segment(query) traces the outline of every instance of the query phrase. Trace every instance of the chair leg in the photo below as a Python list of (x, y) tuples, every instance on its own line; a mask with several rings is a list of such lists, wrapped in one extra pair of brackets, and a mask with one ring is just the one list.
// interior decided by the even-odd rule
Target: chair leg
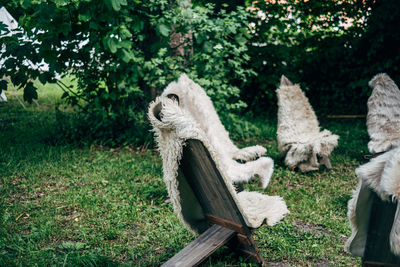
[(323, 165), (324, 165), (329, 169), (333, 168), (332, 167), (331, 163), (329, 159), (329, 157), (325, 157), (325, 156), (320, 160), (320, 164)]
[(264, 259), (262, 255), (261, 255), (255, 242), (251, 235), (247, 235), (238, 233), (235, 238), (231, 239), (228, 246), (233, 250), (236, 251), (246, 257), (248, 257), (252, 260), (256, 262), (261, 266), (266, 266), (265, 260)]
[(184, 248), (177, 254), (170, 259), (165, 263), (161, 266), (167, 267), (174, 266), (190, 267), (188, 266), (196, 266), (203, 261), (219, 248), (227, 243), (230, 239), (236, 235), (234, 231), (218, 225), (213, 225), (203, 233), (196, 239)]

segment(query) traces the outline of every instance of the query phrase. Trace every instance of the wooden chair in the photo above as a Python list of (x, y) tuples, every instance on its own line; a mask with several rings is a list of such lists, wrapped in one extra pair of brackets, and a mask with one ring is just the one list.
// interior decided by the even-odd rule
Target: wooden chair
[(372, 204), (368, 229), (367, 239), (364, 254), (362, 261), (364, 267), (377, 266), (400, 266), (400, 257), (393, 254), (390, 249), (389, 237), (396, 212), (397, 203), (383, 201), (376, 193), (371, 190), (372, 200)]
[(260, 264), (265, 262), (257, 247), (251, 235), (253, 229), (249, 228), (246, 224), (242, 215), (239, 210), (214, 163), (210, 155), (202, 143), (197, 140), (188, 140), (183, 150), (183, 155), (180, 164), (180, 168), (187, 182), (190, 186), (201, 206), (205, 217), (209, 224), (209, 228), (196, 239), (178, 253), (162, 266), (195, 266), (199, 264), (219, 248), (228, 243), (231, 248), (247, 255)]
[[(213, 160), (210, 154), (201, 141), (192, 139), (188, 139), (183, 147), (183, 151), (182, 158), (179, 164), (179, 168), (201, 206), (205, 218), (208, 223), (201, 235), (161, 266), (197, 266), (220, 247), (226, 244), (232, 249), (251, 258), (260, 264), (265, 264), (264, 260), (258, 249), (252, 236), (253, 229), (247, 226), (243, 217)], [(161, 105), (154, 109), (155, 117), (160, 120)]]

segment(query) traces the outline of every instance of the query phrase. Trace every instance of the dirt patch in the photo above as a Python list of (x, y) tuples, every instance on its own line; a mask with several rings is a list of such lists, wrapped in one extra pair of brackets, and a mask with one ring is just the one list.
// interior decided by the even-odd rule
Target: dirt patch
[[(267, 261), (266, 264), (266, 266), (271, 267), (289, 267), (301, 264), (298, 262), (281, 262)], [(319, 267), (324, 267), (329, 266), (329, 262), (328, 260), (320, 259), (315, 259), (317, 260), (313, 260), (308, 263), (307, 262), (307, 267), (310, 263), (310, 266)]]
[(296, 223), (297, 228), (306, 232), (307, 233), (311, 232), (316, 235), (321, 235), (319, 234), (326, 235), (330, 235), (333, 233), (319, 225), (309, 224), (311, 223), (305, 223), (300, 221), (296, 222)]
[(313, 261), (313, 266), (316, 267), (325, 267), (329, 266), (329, 261), (327, 260), (319, 259), (321, 260), (317, 260)]
[(292, 265), (288, 263), (276, 262), (268, 262), (267, 260), (266, 265), (266, 266), (273, 267), (288, 267), (292, 266)]

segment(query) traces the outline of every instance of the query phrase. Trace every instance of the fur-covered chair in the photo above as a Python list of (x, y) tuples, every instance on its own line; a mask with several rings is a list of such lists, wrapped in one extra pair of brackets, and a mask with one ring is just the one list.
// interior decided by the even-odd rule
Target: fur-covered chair
[[(284, 201), (278, 196), (269, 196), (256, 192), (243, 191), (239, 193), (235, 192), (232, 182), (250, 177), (257, 173), (265, 171), (269, 166), (269, 161), (262, 157), (254, 161), (244, 163), (239, 163), (227, 156), (223, 152), (219, 151), (220, 147), (215, 147), (197, 121), (193, 118), (192, 114), (185, 109), (180, 107), (177, 101), (165, 97), (158, 98), (150, 104), (149, 108), (148, 117), (152, 125), (157, 145), (163, 161), (163, 179), (166, 185), (175, 212), (186, 227), (194, 233), (201, 233), (204, 229), (204, 218), (199, 203), (193, 195), (193, 192), (185, 187), (179, 165), (182, 155), (183, 147), (186, 141), (190, 139), (199, 140), (209, 152), (229, 191), (240, 210), (248, 226), (254, 228), (258, 227), (266, 220), (267, 225), (274, 225), (279, 221), (289, 212)], [(161, 109), (161, 115), (157, 118), (155, 114), (160, 114)]]
[(221, 147), (225, 153), (229, 154), (234, 160), (248, 161), (253, 160), (264, 155), (267, 150), (263, 147), (258, 145), (239, 149), (232, 141), (229, 137), (229, 134), (221, 122), (212, 102), (202, 87), (190, 79), (186, 74), (182, 74), (179, 78), (177, 82), (170, 83), (165, 89), (162, 94), (163, 97), (173, 94), (177, 95), (179, 98), (181, 107), (191, 112), (192, 115), (197, 122), (213, 143)]
[[(259, 162), (263, 162), (263, 169), (259, 169), (256, 174), (260, 176), (259, 184), (262, 188), (266, 188), (273, 173), (273, 160), (268, 157), (262, 157), (258, 163), (250, 162), (265, 154), (266, 150), (264, 147), (257, 145), (240, 149), (234, 145), (232, 141), (229, 137), (229, 134), (221, 122), (211, 100), (207, 95), (204, 89), (190, 79), (186, 74), (182, 74), (177, 82), (171, 82), (163, 91), (161, 98), (165, 98), (169, 96), (174, 95), (178, 97), (180, 107), (190, 113), (194, 120), (207, 136), (210, 143), (228, 160), (232, 159), (247, 162), (246, 167), (254, 170), (255, 166), (260, 166)], [(238, 184), (249, 181), (253, 177), (254, 173), (246, 171), (238, 172), (232, 169), (230, 176), (233, 182)]]
[[(359, 179), (357, 187), (353, 192), (352, 198), (348, 203), (348, 216), (352, 232), (351, 237), (346, 241), (345, 250), (356, 256), (363, 257), (364, 261), (369, 259), (369, 255), (378, 249), (378, 254), (374, 255), (373, 261), (381, 261), (385, 263), (400, 264), (400, 208), (399, 204), (400, 188), (400, 91), (387, 74), (378, 74), (368, 84), (374, 89), (368, 101), (367, 127), (370, 138), (368, 145), (369, 151), (376, 155), (367, 163), (362, 165), (356, 169), (356, 174)], [(375, 245), (379, 247), (371, 250), (370, 247)], [(388, 228), (382, 232), (382, 228)]]
[(294, 169), (298, 167), (300, 171), (305, 172), (307, 171), (318, 170), (320, 165), (322, 164), (329, 168), (332, 168), (328, 157), (337, 145), (339, 136), (333, 134), (328, 130), (321, 131), (319, 125), (317, 118), (312, 108), (303, 92), (298, 85), (294, 85), (284, 76), (282, 76), (280, 86), (276, 91), (278, 99), (278, 121), (277, 134), (278, 148), (281, 154), (285, 155), (285, 163), (289, 168)]

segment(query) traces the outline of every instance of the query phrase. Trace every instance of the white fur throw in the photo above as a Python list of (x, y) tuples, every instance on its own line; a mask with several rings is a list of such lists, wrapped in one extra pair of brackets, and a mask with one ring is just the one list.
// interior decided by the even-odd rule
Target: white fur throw
[[(371, 190), (375, 191), (382, 200), (386, 201), (399, 200), (400, 194), (400, 147), (387, 152), (372, 159), (367, 163), (356, 169), (356, 174), (360, 180), (356, 190), (353, 193), (352, 199), (348, 202), (348, 216), (353, 235), (346, 241), (345, 249), (356, 256), (363, 257), (367, 236), (369, 215), (372, 203), (371, 196)], [(397, 204), (397, 210), (390, 235), (390, 243), (392, 252), (396, 255), (400, 257), (400, 231), (399, 204)]]
[[(164, 97), (170, 94), (174, 94), (178, 96), (181, 107), (191, 112), (193, 117), (207, 135), (212, 143), (216, 146), (220, 146), (222, 151), (230, 155), (231, 158), (238, 160), (246, 161), (253, 160), (265, 154), (267, 150), (263, 147), (258, 145), (240, 149), (234, 145), (232, 141), (229, 137), (229, 134), (221, 122), (212, 102), (202, 87), (190, 79), (186, 74), (182, 74), (179, 78), (177, 82), (170, 83), (163, 92), (162, 95)], [(274, 171), (270, 168), (270, 174)], [(264, 187), (268, 186), (264, 183)]]
[[(232, 159), (246, 161), (253, 160), (265, 154), (266, 149), (258, 145), (241, 149), (237, 148), (229, 138), (229, 134), (221, 122), (211, 100), (207, 95), (204, 89), (190, 79), (186, 74), (182, 74), (177, 82), (173, 82), (168, 85), (162, 93), (161, 98), (166, 97), (170, 94), (176, 94), (179, 98), (179, 105), (184, 109), (190, 113), (193, 118), (198, 124), (201, 129), (205, 132), (210, 143), (228, 160)], [(260, 179), (260, 186), (266, 188), (273, 172), (273, 160), (268, 157), (262, 157), (257, 160), (258, 163), (248, 162), (246, 166), (248, 169), (258, 170), (254, 172), (249, 171), (237, 172), (233, 169), (228, 170), (232, 182), (247, 182), (257, 174)], [(259, 167), (262, 161), (263, 168)]]
[[(263, 158), (243, 164), (237, 162), (231, 158), (226, 157), (225, 153), (218, 151), (219, 147), (214, 147), (201, 127), (187, 110), (179, 106), (177, 102), (165, 97), (155, 99), (150, 105), (148, 115), (154, 131), (157, 145), (163, 161), (163, 179), (166, 185), (175, 212), (186, 227), (195, 233), (201, 232), (201, 224), (203, 217), (199, 204), (194, 196), (192, 191), (188, 190), (184, 191), (185, 183), (178, 165), (182, 155), (182, 148), (186, 140), (191, 139), (196, 139), (202, 142), (209, 152), (224, 180), (226, 185), (243, 216), (247, 225), (253, 228), (258, 228), (266, 219), (267, 225), (274, 225), (284, 217), (289, 212), (283, 199), (278, 196), (269, 196), (256, 192), (249, 192), (245, 191), (236, 193), (232, 184), (232, 175), (236, 179), (238, 173), (246, 177), (268, 167)], [(160, 102), (162, 106), (161, 122), (154, 116), (155, 108)]]
[[(317, 170), (322, 162), (319, 162), (317, 156), (327, 161), (329, 156), (338, 143), (339, 136), (333, 134), (328, 130), (320, 131), (319, 123), (315, 114), (305, 95), (298, 85), (294, 85), (284, 76), (282, 76), (280, 87), (277, 89), (278, 105), (278, 123), (277, 132), (278, 148), (281, 153), (286, 155), (285, 160), (285, 164), (291, 168), (298, 167), (303, 172)], [(326, 164), (328, 168), (331, 166)]]
[(371, 153), (378, 153), (383, 152), (400, 145), (400, 90), (387, 74), (378, 74), (368, 83), (373, 89), (372, 93), (368, 100), (368, 110), (367, 123), (368, 131), (371, 140), (368, 144), (368, 147)]

